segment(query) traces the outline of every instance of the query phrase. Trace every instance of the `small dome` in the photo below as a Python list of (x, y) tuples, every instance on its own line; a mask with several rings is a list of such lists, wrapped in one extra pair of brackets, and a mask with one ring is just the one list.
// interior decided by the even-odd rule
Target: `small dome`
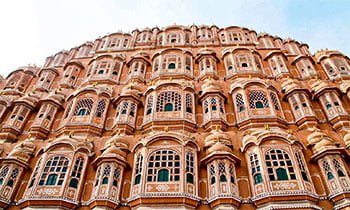
[(330, 87), (329, 86), (326, 82), (319, 80), (318, 80), (312, 84), (311, 87), (312, 91), (314, 91), (316, 93), (324, 88)]
[(116, 146), (116, 145), (112, 145), (106, 149), (102, 154), (101, 156), (104, 157), (108, 157), (115, 156), (119, 157), (124, 160), (125, 160), (127, 153), (127, 152), (123, 150), (119, 147)]
[(26, 140), (16, 145), (13, 149), (9, 154), (8, 157), (14, 158), (20, 160), (25, 163), (27, 163), (34, 152), (36, 147), (34, 143), (34, 139), (26, 139)]
[(313, 131), (307, 138), (308, 143), (313, 147), (313, 150), (317, 152), (325, 149), (331, 147), (335, 147), (335, 143), (334, 140), (327, 135), (316, 128), (314, 128)]
[(45, 100), (50, 100), (55, 102), (59, 104), (63, 104), (65, 99), (65, 95), (63, 91), (60, 89), (53, 91), (49, 93), (47, 97), (46, 96)]
[(227, 145), (219, 141), (218, 140), (215, 144), (210, 147), (209, 146), (208, 153), (219, 152), (232, 152), (232, 149)]
[(31, 92), (33, 93), (29, 93), (25, 95), (16, 101), (17, 102), (23, 102), (28, 104), (32, 106), (33, 107), (35, 107), (38, 102), (40, 98), (35, 92)]
[(202, 94), (210, 92), (222, 92), (222, 90), (219, 84), (214, 80), (209, 78), (210, 79), (206, 79), (203, 85), (201, 86)]
[(104, 148), (102, 150), (103, 152), (101, 156), (106, 157), (111, 157), (116, 156), (122, 159), (123, 160), (125, 160), (128, 150), (129, 151), (128, 147), (129, 145), (125, 142), (124, 141), (124, 136), (116, 135), (106, 141)]
[(288, 78), (284, 81), (283, 81), (281, 86), (283, 91), (286, 93), (287, 93), (295, 89), (299, 88), (299, 86), (293, 79), (289, 78)]
[(343, 139), (346, 145), (346, 146), (350, 146), (350, 130), (346, 131), (346, 132), (343, 138)]
[(0, 98), (0, 100), (2, 104), (6, 104), (6, 106), (9, 106), (11, 104), (12, 100), (12, 98), (7, 96), (1, 95)]
[(232, 143), (229, 137), (224, 133), (220, 130), (213, 130), (212, 133), (205, 138), (205, 147), (211, 147), (217, 143), (218, 142), (220, 142), (225, 145), (229, 147), (232, 147)]
[(141, 93), (140, 89), (137, 86), (137, 84), (131, 83), (127, 85), (122, 89), (121, 95), (124, 96), (133, 96), (137, 98), (139, 98), (141, 94)]
[(343, 93), (345, 93), (349, 90), (350, 86), (350, 81), (348, 80), (344, 80), (346, 81), (341, 81), (340, 88)]

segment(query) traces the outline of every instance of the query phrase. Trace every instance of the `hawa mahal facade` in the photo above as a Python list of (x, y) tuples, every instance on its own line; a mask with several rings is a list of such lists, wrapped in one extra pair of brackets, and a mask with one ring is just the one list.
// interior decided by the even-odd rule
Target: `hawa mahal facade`
[(109, 210), (188, 209), (210, 210), (259, 209), (264, 210), (287, 209), (305, 210), (338, 209), (350, 209), (349, 147), (350, 141), (350, 59), (337, 50), (321, 50), (312, 55), (306, 44), (240, 27), (219, 28), (215, 26), (184, 26), (174, 25), (169, 27), (135, 30), (131, 33), (113, 33), (48, 57), (43, 67), (25, 66), (12, 72), (0, 83), (0, 207), (6, 209), (42, 210), (47, 209)]

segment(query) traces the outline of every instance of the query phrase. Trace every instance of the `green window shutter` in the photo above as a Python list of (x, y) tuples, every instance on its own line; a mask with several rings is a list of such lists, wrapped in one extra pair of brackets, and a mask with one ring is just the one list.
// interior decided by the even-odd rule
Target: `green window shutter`
[(159, 169), (157, 181), (162, 182), (170, 181), (169, 180), (169, 171), (166, 169), (161, 169), (160, 171)]
[(264, 108), (263, 103), (259, 101), (258, 100), (255, 104), (255, 107), (261, 109), (259, 108)]
[(164, 108), (164, 111), (173, 111), (173, 104), (169, 103), (167, 103)]
[(287, 180), (289, 179), (288, 176), (286, 169), (282, 168), (278, 168), (277, 170), (276, 168), (277, 179), (280, 180)]
[(47, 179), (46, 184), (47, 185), (55, 185), (57, 180), (58, 175), (56, 174), (50, 174)]

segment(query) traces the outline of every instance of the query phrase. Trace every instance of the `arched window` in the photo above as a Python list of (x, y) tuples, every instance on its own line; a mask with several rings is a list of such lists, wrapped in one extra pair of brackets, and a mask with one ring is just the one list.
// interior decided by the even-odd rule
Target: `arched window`
[(166, 181), (179, 181), (180, 179), (180, 157), (177, 153), (172, 150), (161, 150), (154, 152), (150, 157), (148, 162), (147, 181), (150, 182), (161, 181), (159, 180)]
[(263, 179), (262, 181), (261, 168), (259, 162), (259, 160), (257, 154), (254, 153), (250, 155), (250, 159), (251, 171), (252, 176), (254, 180), (254, 184), (257, 184), (262, 183)]
[(64, 117), (66, 119), (68, 116), (71, 110), (73, 102), (73, 100), (71, 100), (67, 106), (66, 109)]
[(0, 185), (2, 185), (4, 180), (7, 175), (9, 170), (9, 166), (8, 165), (4, 165), (1, 170), (0, 175)]
[(99, 183), (100, 175), (101, 171), (101, 167), (99, 167), (96, 173), (95, 182), (95, 186), (94, 184), (95, 188)]
[(286, 169), (282, 168), (278, 168), (276, 169), (277, 179), (280, 180), (288, 180), (288, 175)]
[(75, 108), (74, 115), (82, 116), (89, 115), (90, 115), (92, 108), (94, 102), (93, 99), (89, 98), (84, 98), (86, 99), (80, 99), (77, 104)]
[(158, 171), (157, 181), (160, 182), (165, 182), (169, 181), (169, 171), (166, 169), (162, 169)]
[(345, 174), (343, 169), (341, 165), (340, 166), (340, 162), (336, 159), (334, 159), (332, 160), (333, 164), (333, 165), (336, 171), (337, 171), (338, 177), (345, 177)]
[(212, 111), (216, 111), (217, 109), (218, 104), (217, 103), (217, 99), (215, 98), (211, 98), (210, 103), (211, 101), (211, 109)]
[(114, 171), (113, 176), (113, 186), (118, 187), (118, 185), (120, 180), (121, 172), (120, 168), (116, 168)]
[(269, 104), (265, 94), (261, 91), (258, 91), (254, 90), (249, 93), (249, 98), (250, 108), (254, 109), (259, 108), (268, 108), (269, 106)]
[(293, 165), (291, 160), (289, 156), (285, 151), (277, 149), (272, 149), (265, 153), (265, 161), (270, 181), (279, 180), (290, 180), (288, 179), (295, 180), (296, 178), (296, 174), (295, 176)]
[(136, 104), (132, 103), (131, 102), (129, 115), (133, 117), (135, 116), (136, 108)]
[(330, 180), (334, 178), (334, 176), (332, 172), (331, 173), (331, 169), (330, 166), (328, 162), (324, 160), (322, 164), (323, 165), (323, 169), (324, 169), (328, 180)]
[(142, 169), (143, 165), (143, 157), (140, 153), (137, 157), (135, 169), (135, 178), (134, 183), (135, 185), (140, 184), (141, 180)]
[(328, 110), (332, 108), (332, 105), (329, 103), (326, 104), (326, 109)]
[(121, 114), (127, 114), (127, 112), (129, 104), (128, 102), (124, 102), (120, 105), (122, 105), (120, 111)]
[(158, 95), (157, 100), (157, 106), (156, 108), (157, 112), (170, 111), (181, 111), (181, 96), (179, 93), (171, 91), (167, 92), (163, 92)]
[(280, 110), (280, 107), (276, 94), (272, 92), (270, 92), (270, 96), (273, 104), (274, 105), (274, 109), (276, 110)]
[(219, 99), (219, 108), (221, 113), (224, 113), (224, 109), (223, 100), (221, 99)]
[(309, 182), (309, 177), (308, 179), (307, 171), (305, 165), (305, 163), (300, 152), (296, 152), (295, 154), (298, 164), (298, 166), (300, 170), (303, 180)]
[(205, 100), (203, 104), (204, 108), (204, 112), (207, 113), (209, 112), (209, 107), (208, 109), (209, 105), (208, 100)]
[(243, 97), (240, 93), (238, 93), (235, 98), (236, 100), (236, 105), (238, 112), (243, 112), (245, 110), (245, 106), (244, 102)]
[(94, 72), (94, 74), (109, 74), (107, 73), (111, 70), (112, 64), (111, 66), (111, 62), (107, 61), (97, 61), (96, 66)]
[(81, 157), (80, 157), (76, 159), (73, 169), (70, 176), (71, 179), (69, 185), (71, 187), (76, 188), (78, 187), (79, 179), (81, 178), (82, 174), (83, 167), (84, 161), (85, 160)]
[(187, 152), (186, 155), (186, 182), (188, 183), (192, 183), (193, 185), (194, 181), (194, 157), (193, 153), (189, 152)]
[(230, 164), (229, 167), (230, 180), (232, 184), (233, 183), (234, 184), (235, 183), (234, 170), (234, 165), (232, 164)]
[(102, 99), (103, 100), (100, 100), (97, 107), (96, 114), (97, 117), (101, 118), (103, 114), (106, 107), (106, 100)]
[(175, 69), (176, 68), (176, 64), (174, 63), (169, 63), (168, 65), (168, 69)]
[(14, 168), (12, 171), (12, 172), (6, 185), (10, 187), (12, 187), (14, 183), (17, 178), (19, 173), (19, 169), (18, 168)]
[(173, 104), (169, 103), (167, 103), (166, 105), (165, 103), (164, 111), (173, 111)]
[(111, 171), (111, 167), (110, 165), (106, 165), (104, 168), (102, 175), (102, 184), (108, 184), (108, 183), (109, 179), (108, 181)]
[[(33, 186), (37, 176), (39, 168), (41, 167), (39, 167), (41, 164), (42, 158), (40, 158), (35, 169), (33, 174), (32, 175), (31, 180), (29, 184), (29, 188), (31, 188)], [(1, 172), (0, 175), (1, 177)]]
[(334, 58), (334, 61), (333, 59), (335, 66), (339, 69), (340, 69), (341, 72), (347, 71), (346, 64), (343, 60), (343, 59), (338, 58)]
[(66, 174), (68, 167), (69, 162), (68, 158), (67, 158), (63, 156), (54, 156), (47, 161), (40, 179), (39, 184), (40, 185), (62, 185), (64, 180), (65, 180)]
[(191, 113), (192, 113), (192, 109), (193, 103), (192, 99), (191, 94), (187, 93), (186, 96), (186, 112)]
[(244, 67), (248, 67), (248, 64), (246, 63), (242, 63), (241, 66)]
[(152, 95), (148, 97), (147, 106), (146, 111), (146, 115), (148, 115), (152, 113), (153, 100), (153, 96)]
[(46, 185), (56, 185), (58, 175), (56, 174), (50, 174), (47, 179), (46, 181)]
[(226, 167), (224, 162), (219, 162), (218, 166), (219, 170), (220, 183), (221, 182), (225, 182), (227, 181), (226, 174)]
[(329, 75), (334, 76), (336, 75), (336, 73), (330, 64), (326, 63), (325, 66), (326, 69)]
[(75, 178), (73, 178), (70, 180), (69, 187), (76, 188), (78, 187), (78, 180)]
[(212, 165), (210, 167), (210, 184), (215, 184), (216, 183), (215, 174), (216, 174), (215, 170), (215, 166), (213, 165)]

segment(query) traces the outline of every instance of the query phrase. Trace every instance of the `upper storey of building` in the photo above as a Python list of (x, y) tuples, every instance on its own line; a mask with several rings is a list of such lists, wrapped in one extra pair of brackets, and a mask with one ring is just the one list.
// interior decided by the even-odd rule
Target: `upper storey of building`
[[(0, 132), (0, 138), (13, 141), (26, 129), (30, 134), (43, 138), (50, 133), (56, 134), (77, 132), (100, 135), (105, 131), (120, 130), (130, 134), (137, 130), (149, 132), (158, 127), (162, 129), (167, 126), (194, 132), (200, 124), (208, 131), (215, 128), (237, 127), (243, 129), (267, 124), (284, 128), (292, 123), (302, 127), (314, 126), (320, 118), (328, 117), (335, 129), (341, 128), (348, 116), (339, 98), (341, 93), (347, 93), (350, 86), (350, 59), (337, 50), (320, 50), (313, 55), (309, 52), (308, 45), (291, 39), (284, 39), (264, 33), (257, 34), (254, 30), (233, 26), (222, 28), (215, 26), (186, 26), (172, 25), (161, 29), (156, 27), (151, 29), (135, 30), (130, 33), (113, 33), (48, 57), (42, 67), (30, 66), (19, 68), (1, 80), (0, 117), (4, 122)], [(319, 100), (321, 104), (314, 114), (312, 100)]]

